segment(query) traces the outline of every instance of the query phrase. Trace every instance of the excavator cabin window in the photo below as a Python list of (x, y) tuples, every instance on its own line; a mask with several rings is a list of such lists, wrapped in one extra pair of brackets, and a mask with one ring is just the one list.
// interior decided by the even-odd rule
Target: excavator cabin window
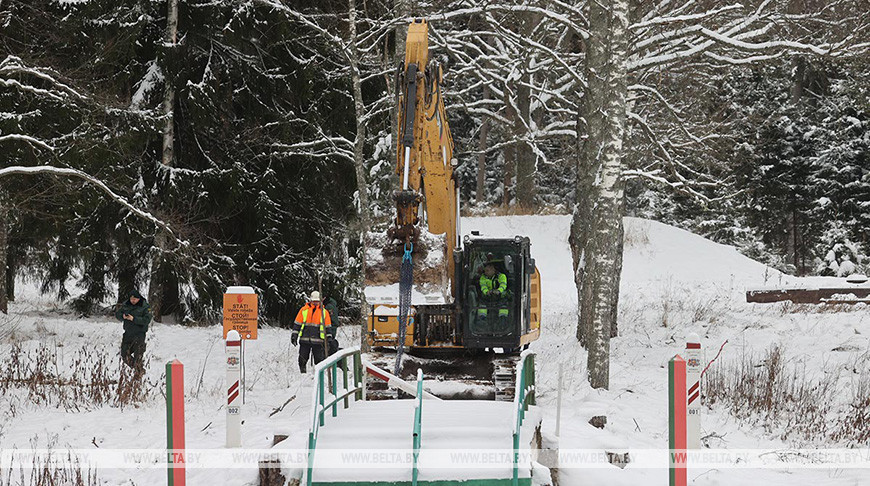
[[(467, 291), (468, 300), (470, 304), (468, 320), (471, 324), (471, 331), (477, 336), (505, 336), (511, 334), (513, 330), (514, 310), (513, 300), (516, 293), (514, 288), (516, 281), (512, 255), (487, 250), (474, 252), (471, 259), (470, 274)], [(492, 277), (492, 283), (486, 283), (494, 289), (499, 288), (499, 274), (506, 276), (506, 288), (504, 292), (495, 292), (485, 295), (482, 286), (482, 278), (485, 274), (485, 270), (488, 264), (492, 264), (495, 271)]]

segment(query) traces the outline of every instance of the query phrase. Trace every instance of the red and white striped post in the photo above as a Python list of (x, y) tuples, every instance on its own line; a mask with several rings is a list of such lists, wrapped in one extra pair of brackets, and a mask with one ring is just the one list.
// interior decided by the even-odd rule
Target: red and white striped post
[(226, 448), (241, 447), (241, 404), (240, 393), (242, 384), (241, 379), (241, 336), (236, 330), (229, 330), (226, 339), (226, 354), (227, 358), (226, 377), (227, 390), (226, 435)]
[(687, 387), (687, 449), (701, 449), (701, 432), (700, 428), (701, 416), (701, 401), (700, 397), (701, 385), (701, 362), (702, 352), (700, 340), (697, 334), (690, 334), (687, 338), (686, 348), (685, 352), (686, 356)]
[(184, 391), (183, 364), (176, 359), (166, 363), (166, 399), (167, 421), (167, 458), (168, 486), (185, 486), (186, 474), (184, 411)]
[(687, 486), (686, 451), (686, 442), (687, 438), (686, 425), (687, 398), (686, 393), (686, 361), (678, 355), (669, 361), (668, 369), (669, 381), (669, 486)]

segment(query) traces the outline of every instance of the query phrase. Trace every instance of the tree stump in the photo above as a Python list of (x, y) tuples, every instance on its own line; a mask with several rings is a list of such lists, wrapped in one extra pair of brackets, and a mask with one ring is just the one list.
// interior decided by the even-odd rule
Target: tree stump
[(259, 486), (285, 486), (286, 480), (282, 472), (279, 460), (274, 459), (259, 460)]
[(607, 422), (607, 420), (606, 416), (594, 416), (589, 420), (589, 424), (597, 428), (602, 429), (604, 428)]

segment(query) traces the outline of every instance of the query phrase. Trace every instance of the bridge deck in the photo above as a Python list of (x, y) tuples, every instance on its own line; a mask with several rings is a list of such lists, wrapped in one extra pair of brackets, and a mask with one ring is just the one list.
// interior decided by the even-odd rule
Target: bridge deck
[[(422, 408), (421, 447), (418, 463), (420, 485), (432, 485), (462, 481), (469, 485), (509, 484), (512, 477), (512, 435), (515, 405), (510, 402), (478, 401), (445, 401), (425, 400)], [(412, 473), (412, 437), (415, 400), (390, 400), (353, 403), (348, 409), (340, 410), (337, 417), (329, 417), (319, 433), (315, 455), (313, 482), (320, 485), (359, 484), (410, 484)], [(530, 461), (527, 453), (541, 419), (537, 408), (530, 407), (521, 430), (519, 472), (520, 484), (530, 484)]]

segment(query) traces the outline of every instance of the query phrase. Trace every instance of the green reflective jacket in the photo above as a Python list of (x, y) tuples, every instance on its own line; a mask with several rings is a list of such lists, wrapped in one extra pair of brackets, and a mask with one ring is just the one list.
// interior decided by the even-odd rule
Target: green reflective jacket
[(487, 277), (485, 274), (481, 275), (479, 283), (482, 293), (486, 296), (491, 290), (495, 289), (502, 293), (506, 292), (507, 286), (507, 279), (505, 274), (501, 273), (498, 273), (491, 278)]

